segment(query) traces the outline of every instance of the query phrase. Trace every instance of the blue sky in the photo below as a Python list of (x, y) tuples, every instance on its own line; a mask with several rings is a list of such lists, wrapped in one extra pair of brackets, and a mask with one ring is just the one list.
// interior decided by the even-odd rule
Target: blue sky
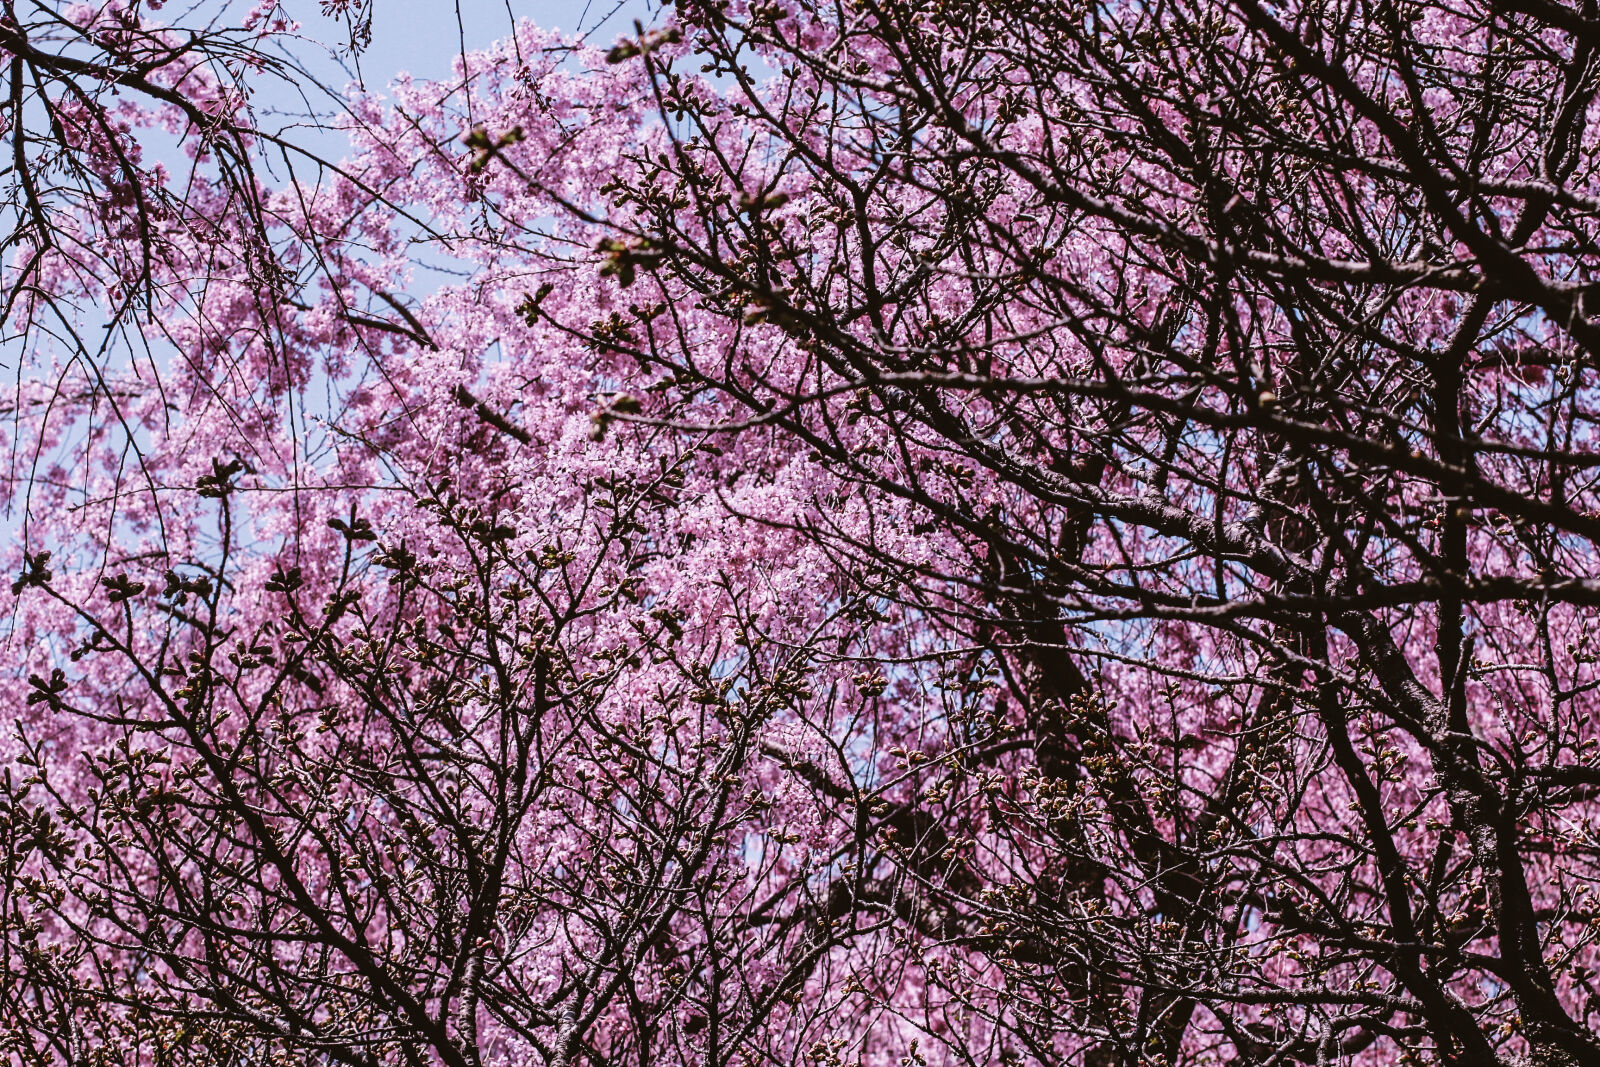
[[(332, 162), (346, 156), (347, 136), (324, 127), (340, 110), (339, 98), (354, 84), (381, 97), (396, 76), (406, 72), (419, 80), (447, 80), (459, 53), (482, 49), (508, 36), (515, 21), (529, 20), (542, 27), (582, 33), (593, 43), (607, 48), (621, 35), (633, 35), (635, 21), (649, 26), (662, 14), (663, 0), (372, 0), (372, 41), (359, 55), (350, 52), (346, 24), (321, 12), (323, 0), (283, 0), (283, 9), (300, 24), (299, 42), (288, 44), (290, 64), (309, 74), (314, 85), (292, 74), (286, 80), (263, 75), (253, 80), (252, 112), (258, 126)], [(223, 0), (224, 22), (236, 22), (255, 0)], [(177, 147), (150, 143), (146, 153), (156, 159)], [(264, 160), (271, 182), (287, 180), (269, 160)]]
[[(586, 32), (608, 45), (617, 34), (630, 32), (635, 18), (648, 24), (662, 5), (656, 0), (386, 0), (374, 0), (373, 41), (359, 61), (361, 80), (370, 88), (380, 88), (402, 70), (423, 79), (447, 76), (463, 42), (468, 50), (483, 47), (506, 35), (514, 19), (529, 19), (546, 28)], [(311, 0), (294, 0), (288, 6), (301, 21), (305, 35), (339, 44), (340, 24), (319, 14)]]

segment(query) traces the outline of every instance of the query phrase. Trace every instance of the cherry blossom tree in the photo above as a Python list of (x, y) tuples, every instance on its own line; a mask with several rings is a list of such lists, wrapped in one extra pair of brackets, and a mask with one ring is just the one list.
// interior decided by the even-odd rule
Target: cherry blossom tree
[[(134, 106), (91, 98), (57, 146), (85, 192), (28, 232), (76, 233), (103, 266), (83, 267), (60, 238), (18, 237), (12, 317), (30, 343), (12, 420), (11, 503), (28, 517), (16, 551), (0, 881), (2, 1047), (15, 1063), (148, 1062), (888, 1064), (1591, 1063), (1600, 1059), (1596, 678), (1596, 137), (1600, 10), (1580, 2), (1045, 4), (687, 1), (603, 47), (524, 24), (439, 83), (406, 79), (345, 102), (346, 159), (268, 183), (248, 114), (215, 118), (226, 78), (118, 83), (64, 49), (28, 76), (15, 15), (0, 46), (34, 92), (92, 76), (145, 93)], [(86, 360), (36, 325), (52, 308), (120, 308), (129, 293), (175, 359)], [(209, 134), (196, 164), (239, 176), (201, 190), (111, 167), (158, 122)], [(149, 229), (104, 227), (114, 182), (171, 207), (155, 257)], [(130, 4), (118, 31), (189, 55)], [(415, 267), (445, 261), (460, 281), (424, 287)], [(248, 32), (294, 33), (273, 7)]]

